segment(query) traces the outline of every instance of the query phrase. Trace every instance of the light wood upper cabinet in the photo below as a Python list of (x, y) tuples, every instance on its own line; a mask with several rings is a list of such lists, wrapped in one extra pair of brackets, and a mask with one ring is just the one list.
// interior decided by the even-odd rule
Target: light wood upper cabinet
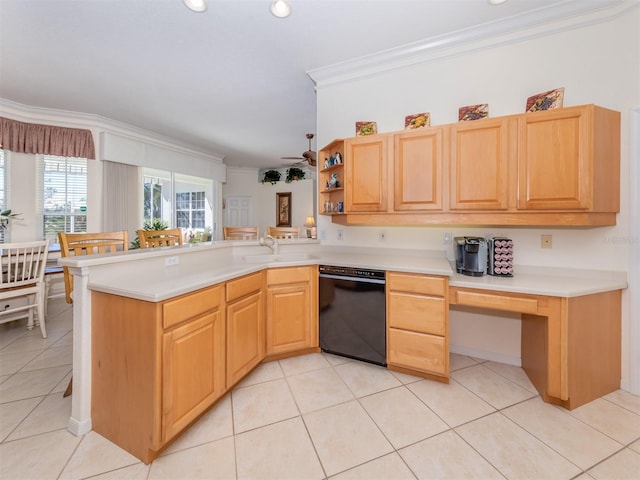
[(443, 209), (443, 161), (444, 133), (442, 128), (426, 128), (415, 131), (399, 133), (394, 135), (394, 147), (393, 166), (394, 170), (393, 193), (394, 202), (392, 207), (396, 211), (437, 211)]
[(317, 266), (302, 266), (272, 269), (267, 270), (266, 317), (266, 356), (279, 355), (311, 348), (318, 347), (318, 310), (317, 287), (318, 277)]
[(227, 359), (226, 387), (230, 388), (264, 359), (264, 318), (263, 273), (259, 272), (227, 282), (226, 286), (227, 304), (226, 312), (227, 320), (227, 341), (226, 345)]
[(387, 207), (389, 149), (391, 136), (386, 135), (373, 135), (345, 140), (345, 174), (346, 178), (345, 191), (345, 213), (366, 212), (385, 212)]
[(411, 132), (398, 132), (339, 140), (344, 143), (344, 191), (327, 193), (320, 190), (320, 200), (344, 195), (345, 213), (331, 217), (333, 222), (349, 225), (441, 225), (446, 224), (528, 226), (600, 226), (615, 225), (620, 199), (620, 113), (593, 105), (584, 105), (424, 128)]
[(619, 208), (620, 113), (590, 105), (523, 115), (519, 117), (518, 152), (518, 208), (529, 210), (582, 210), (596, 212), (617, 212)]
[(451, 210), (504, 210), (508, 208), (509, 176), (510, 152), (509, 116), (495, 119), (486, 119), (469, 122), (461, 122), (450, 127), (450, 181), (449, 186)]

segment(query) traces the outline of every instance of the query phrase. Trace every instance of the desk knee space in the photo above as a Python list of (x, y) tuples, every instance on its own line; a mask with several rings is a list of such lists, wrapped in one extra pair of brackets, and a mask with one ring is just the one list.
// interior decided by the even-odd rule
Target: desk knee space
[(450, 287), (450, 304), (454, 304), (516, 312), (521, 313), (522, 324), (521, 335), (521, 348), (522, 366), (532, 382), (545, 401), (573, 409), (618, 389), (621, 377), (621, 290), (617, 290), (575, 297), (557, 297), (514, 293), (456, 287)]

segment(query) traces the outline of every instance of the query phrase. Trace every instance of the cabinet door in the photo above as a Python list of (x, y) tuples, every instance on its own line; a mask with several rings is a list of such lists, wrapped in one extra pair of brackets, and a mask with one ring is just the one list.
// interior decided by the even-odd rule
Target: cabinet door
[(345, 170), (346, 182), (345, 189), (346, 213), (363, 212), (382, 212), (387, 210), (388, 171), (389, 137), (385, 135), (377, 135), (372, 137), (360, 137), (345, 141)]
[(226, 384), (228, 389), (261, 362), (264, 357), (264, 329), (263, 296), (260, 291), (247, 297), (227, 305), (227, 367)]
[(311, 295), (310, 286), (307, 284), (279, 285), (267, 288), (267, 316), (266, 321), (267, 329), (266, 334), (267, 354), (279, 354), (308, 348), (313, 346), (312, 329), (312, 321), (310, 308), (311, 302)]
[(394, 136), (394, 210), (399, 211), (434, 210), (442, 210), (442, 202), (443, 128), (433, 128), (418, 132), (399, 133)]
[(219, 310), (207, 314), (168, 332), (163, 335), (162, 375), (163, 379), (162, 399), (163, 401), (162, 438), (164, 442), (170, 439), (185, 427), (225, 392), (225, 327), (223, 313)]
[(519, 145), (518, 158), (519, 186), (518, 209), (575, 209), (582, 210), (591, 208), (591, 187), (594, 180), (590, 167), (592, 151), (589, 147), (591, 119), (591, 109), (572, 108), (521, 115), (519, 123)]
[(462, 122), (451, 127), (450, 156), (450, 210), (503, 210), (508, 208), (508, 171), (510, 151), (509, 122), (508, 118), (478, 120), (471, 122)]

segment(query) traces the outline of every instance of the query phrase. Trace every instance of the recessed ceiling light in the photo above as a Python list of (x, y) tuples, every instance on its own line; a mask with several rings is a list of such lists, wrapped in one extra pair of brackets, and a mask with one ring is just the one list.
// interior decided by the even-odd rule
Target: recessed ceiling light
[(273, 15), (279, 18), (285, 18), (289, 16), (291, 12), (291, 9), (288, 3), (284, 0), (275, 0), (271, 5), (270, 10)]
[(186, 7), (195, 12), (201, 13), (206, 11), (207, 7), (206, 0), (183, 0), (183, 4), (184, 3)]
[(492, 5), (498, 5), (506, 2), (508, 0), (488, 0), (488, 3)]

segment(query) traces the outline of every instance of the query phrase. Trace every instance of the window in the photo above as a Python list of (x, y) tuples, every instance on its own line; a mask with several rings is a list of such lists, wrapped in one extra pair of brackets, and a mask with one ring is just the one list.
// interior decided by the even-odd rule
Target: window
[(148, 168), (143, 168), (144, 203), (144, 216), (145, 224), (151, 224), (163, 222), (170, 227), (181, 228), (189, 232), (190, 238), (194, 239), (201, 238), (208, 229), (210, 234), (213, 228), (213, 210), (212, 206), (213, 190), (213, 181), (210, 179)]
[(205, 191), (200, 192), (192, 192), (176, 193), (176, 200), (177, 227), (183, 228), (204, 229), (205, 225)]
[(43, 223), (43, 237), (57, 243), (57, 232), (77, 233), (86, 232), (87, 216), (87, 160), (80, 158), (61, 157), (48, 155), (38, 155), (38, 177), (42, 183), (38, 193), (42, 196), (38, 203), (42, 207)]
[[(6, 190), (7, 186), (6, 181), (7, 176), (6, 167), (6, 160), (7, 162), (6, 153), (4, 150), (0, 150), (0, 211), (5, 210), (6, 208)], [(0, 243), (4, 243), (5, 239), (5, 229), (0, 227)]]

